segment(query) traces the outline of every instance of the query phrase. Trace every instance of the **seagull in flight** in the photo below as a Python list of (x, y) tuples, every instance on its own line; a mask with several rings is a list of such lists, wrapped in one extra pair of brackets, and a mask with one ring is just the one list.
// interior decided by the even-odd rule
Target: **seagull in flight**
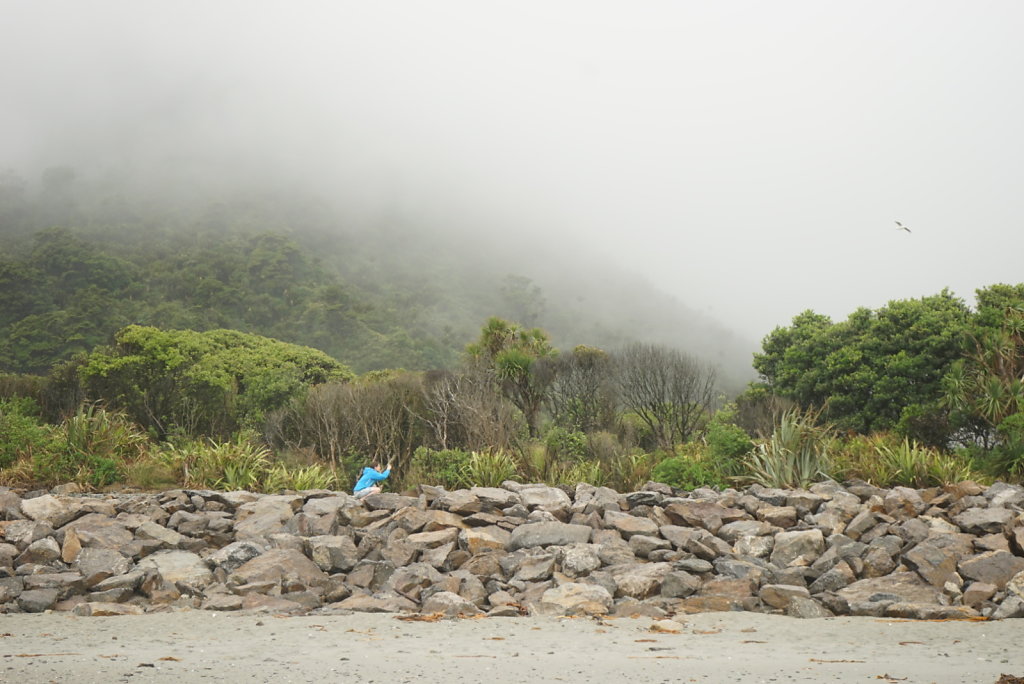
[(912, 232), (908, 227), (904, 226), (901, 222), (897, 221), (895, 221), (895, 222), (897, 226), (897, 230), (902, 230), (907, 232), (910, 233)]

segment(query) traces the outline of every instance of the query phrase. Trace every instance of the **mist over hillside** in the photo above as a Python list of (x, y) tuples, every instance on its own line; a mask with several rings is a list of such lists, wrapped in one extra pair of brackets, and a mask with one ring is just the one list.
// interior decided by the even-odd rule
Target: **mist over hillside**
[[(52, 167), (31, 180), (9, 171), (0, 182), (0, 214), (8, 258), (31, 256), (38, 232), (54, 227), (68, 228), (99, 253), (136, 263), (181, 258), (184, 249), (198, 250), (187, 262), (200, 261), (221, 246), (215, 241), (204, 246), (211, 236), (278, 234), (288, 237), (321, 275), (309, 274), (315, 283), (334, 277), (358, 326), (345, 324), (318, 338), (300, 324), (275, 329), (250, 315), (239, 320), (209, 314), (197, 327), (232, 325), (325, 349), (362, 372), (390, 364), (419, 368), (455, 363), (462, 348), (475, 338), (483, 322), (492, 315), (546, 330), (559, 349), (584, 344), (611, 350), (636, 340), (680, 349), (717, 367), (723, 391), (736, 392), (752, 375), (750, 355), (755, 345), (729, 331), (727, 327), (653, 287), (641, 274), (627, 272), (585, 245), (557, 239), (526, 239), (511, 225), (496, 232), (484, 216), (477, 222), (438, 222), (395, 200), (379, 217), (346, 214), (343, 204), (285, 179), (242, 182), (236, 178), (187, 183), (170, 163), (150, 174), (101, 173), (89, 168)], [(126, 311), (121, 322), (174, 326), (189, 320), (155, 304), (145, 315)], [(198, 280), (217, 277), (208, 271), (196, 271)], [(25, 312), (35, 317), (46, 313), (45, 307)], [(132, 278), (145, 279), (151, 274), (137, 271)], [(216, 310), (214, 298), (203, 305)]]

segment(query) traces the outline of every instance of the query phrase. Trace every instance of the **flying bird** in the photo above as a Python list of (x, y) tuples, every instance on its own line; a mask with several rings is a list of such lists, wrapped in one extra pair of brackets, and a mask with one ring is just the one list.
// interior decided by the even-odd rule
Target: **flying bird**
[(895, 222), (897, 226), (897, 230), (903, 230), (909, 233), (913, 232), (908, 228), (898, 221), (895, 221)]

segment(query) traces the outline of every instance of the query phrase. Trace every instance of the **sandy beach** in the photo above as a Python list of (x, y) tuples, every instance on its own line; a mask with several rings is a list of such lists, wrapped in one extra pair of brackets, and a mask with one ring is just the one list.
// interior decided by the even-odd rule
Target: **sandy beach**
[(594, 619), (498, 618), (406, 622), (389, 613), (290, 617), (191, 611), (115, 617), (80, 617), (61, 613), (0, 616), (0, 680), (22, 684), (41, 682), (147, 682), (151, 681), (300, 682), (345, 681), (380, 682), (516, 682), (533, 681), (640, 682), (888, 682), (993, 683), (1004, 673), (1024, 677), (1020, 621), (982, 622), (917, 622), (859, 617), (805, 620), (751, 613), (707, 613), (678, 618), (678, 633), (652, 631), (655, 621), (649, 618)]

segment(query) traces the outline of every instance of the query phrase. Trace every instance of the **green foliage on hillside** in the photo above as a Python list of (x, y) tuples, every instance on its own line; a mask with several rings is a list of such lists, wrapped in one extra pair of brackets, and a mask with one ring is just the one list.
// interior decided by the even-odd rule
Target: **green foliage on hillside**
[(125, 411), (135, 421), (163, 439), (174, 429), (192, 435), (229, 435), (243, 427), (258, 427), (267, 412), (281, 407), (309, 386), (354, 378), (349, 369), (320, 351), (228, 329), (203, 332), (156, 329), (152, 327), (129, 326), (117, 332), (113, 346), (97, 348), (81, 361), (77, 371), (86, 394)]

